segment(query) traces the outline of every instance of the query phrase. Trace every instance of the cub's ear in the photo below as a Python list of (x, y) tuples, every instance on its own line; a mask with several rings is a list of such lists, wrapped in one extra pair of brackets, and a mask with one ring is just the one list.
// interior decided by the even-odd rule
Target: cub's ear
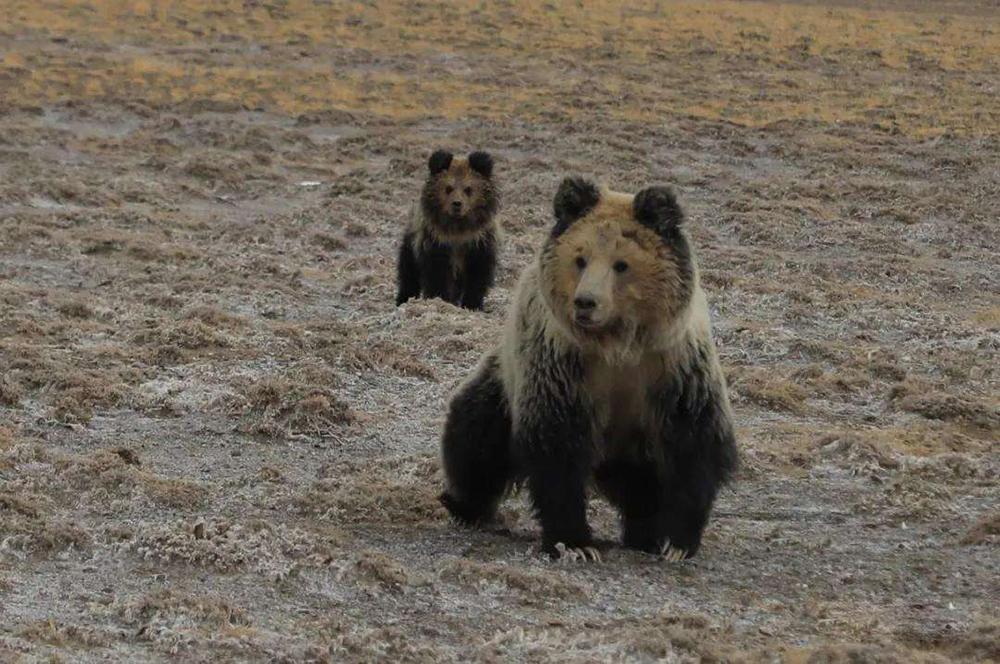
[(428, 165), (431, 175), (435, 175), (449, 168), (453, 158), (453, 154), (443, 150), (436, 150), (429, 159)]
[(493, 159), (489, 153), (482, 151), (476, 151), (469, 154), (468, 161), (470, 168), (481, 175), (486, 178), (490, 178), (493, 171)]
[(581, 177), (567, 177), (561, 183), (555, 196), (553, 207), (557, 222), (552, 233), (554, 237), (558, 237), (575, 221), (587, 213), (599, 202), (600, 194), (596, 185), (592, 182)]
[(633, 205), (633, 212), (636, 220), (663, 236), (672, 234), (683, 222), (684, 216), (672, 190), (664, 186), (653, 186), (642, 190), (634, 196)]

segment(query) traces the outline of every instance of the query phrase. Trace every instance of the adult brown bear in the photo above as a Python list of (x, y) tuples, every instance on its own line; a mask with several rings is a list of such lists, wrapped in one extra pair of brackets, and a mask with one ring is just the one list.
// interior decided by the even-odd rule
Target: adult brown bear
[(736, 470), (737, 454), (726, 385), (711, 334), (708, 309), (681, 211), (670, 189), (654, 186), (632, 195), (603, 190), (580, 177), (563, 180), (554, 201), (556, 222), (536, 261), (523, 272), (500, 346), (486, 355), (452, 400), (442, 442), (442, 455), (447, 485), (440, 499), (456, 519), (473, 525), (489, 521), (509, 488), (525, 483), (542, 528), (543, 550), (554, 557), (567, 550), (597, 558), (586, 516), (586, 490), (592, 484), (620, 510), (625, 546), (678, 559), (696, 554), (717, 492)]

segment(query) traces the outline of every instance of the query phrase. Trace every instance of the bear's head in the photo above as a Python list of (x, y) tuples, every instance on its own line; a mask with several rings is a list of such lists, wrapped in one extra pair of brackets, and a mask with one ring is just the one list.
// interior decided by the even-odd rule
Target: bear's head
[(431, 155), (428, 162), (429, 174), (423, 190), (422, 199), (423, 210), (437, 233), (446, 237), (464, 235), (477, 232), (490, 222), (498, 206), (497, 194), (493, 179), (493, 159), (488, 153), (479, 151), (473, 152), (466, 157), (456, 157), (449, 152), (438, 150)]
[(686, 312), (696, 286), (696, 268), (687, 237), (682, 228), (683, 214), (671, 190), (660, 186), (646, 188), (634, 195), (612, 192), (582, 178), (565, 178), (554, 199), (555, 225), (541, 255), (541, 282), (547, 304), (557, 318), (577, 339), (606, 345), (618, 342), (626, 345), (668, 327)]

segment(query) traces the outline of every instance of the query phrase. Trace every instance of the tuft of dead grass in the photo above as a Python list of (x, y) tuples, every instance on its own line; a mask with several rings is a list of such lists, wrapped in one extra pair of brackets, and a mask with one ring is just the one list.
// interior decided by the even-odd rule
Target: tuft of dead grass
[(202, 484), (188, 479), (164, 477), (142, 469), (140, 461), (133, 451), (125, 448), (109, 448), (82, 455), (63, 455), (55, 460), (55, 464), (65, 482), (78, 491), (98, 492), (104, 495), (132, 496), (139, 492), (155, 504), (177, 510), (193, 510), (203, 505), (209, 493)]
[(369, 345), (358, 345), (351, 349), (352, 352), (343, 354), (347, 366), (356, 370), (385, 372), (390, 371), (399, 375), (415, 377), (430, 381), (437, 381), (437, 375), (433, 368), (425, 362), (419, 359), (411, 352), (395, 343), (382, 341)]
[(21, 385), (8, 375), (0, 376), (0, 406), (16, 407), (24, 396), (24, 391)]
[(808, 393), (802, 386), (772, 369), (765, 368), (737, 367), (728, 372), (729, 384), (736, 397), (772, 410), (801, 414), (805, 412)]
[(351, 461), (324, 469), (325, 478), (314, 483), (310, 488), (293, 498), (292, 503), (302, 513), (319, 515), (337, 522), (352, 523), (377, 523), (401, 526), (423, 523), (446, 521), (448, 515), (437, 499), (437, 492), (440, 485), (438, 463), (435, 457), (404, 457), (372, 460), (366, 463)]
[(895, 384), (890, 393), (890, 397), (894, 404), (902, 410), (921, 415), (929, 419), (949, 421), (961, 421), (990, 430), (1000, 430), (1000, 405), (994, 403), (939, 391), (923, 383), (912, 381), (905, 381)]
[(395, 592), (402, 592), (411, 582), (410, 575), (405, 567), (400, 562), (381, 552), (367, 550), (362, 552), (354, 562), (355, 569), (361, 578), (374, 582), (383, 587)]
[(186, 319), (165, 324), (160, 320), (135, 335), (134, 342), (144, 345), (152, 345), (167, 348), (173, 347), (188, 350), (198, 350), (230, 347), (233, 342), (226, 334), (198, 319)]
[(632, 660), (639, 661), (726, 661), (735, 655), (714, 632), (705, 618), (697, 615), (677, 615), (664, 613), (658, 616), (648, 616), (610, 621), (591, 620), (583, 622), (551, 618), (547, 624), (513, 628), (496, 634), (476, 650), (477, 656), (486, 659), (563, 662)]
[(961, 545), (973, 545), (992, 544), (1000, 541), (1000, 512), (994, 512), (994, 513), (984, 516), (971, 526), (962, 537), (960, 541)]
[(220, 519), (144, 524), (125, 547), (146, 559), (164, 562), (176, 562), (212, 568), (225, 572), (246, 568), (274, 580), (281, 580), (294, 573), (300, 565), (328, 566), (340, 557), (339, 551), (344, 536), (338, 531), (325, 531), (318, 535), (294, 527), (257, 520), (246, 523), (236, 523)]
[(86, 531), (75, 524), (61, 519), (49, 517), (43, 501), (34, 495), (4, 492), (0, 494), (0, 541), (6, 549), (28, 553), (35, 553), (61, 551), (71, 547), (83, 550), (90, 542), (90, 536)]
[(239, 643), (239, 637), (253, 633), (253, 624), (249, 612), (242, 607), (220, 600), (202, 595), (186, 594), (180, 591), (158, 590), (145, 595), (116, 601), (111, 609), (115, 616), (127, 626), (136, 639), (154, 644), (157, 649), (167, 655), (176, 656), (182, 652), (189, 656), (204, 652), (206, 645), (222, 643)]
[(493, 585), (500, 585), (519, 594), (523, 601), (528, 604), (539, 604), (556, 603), (568, 600), (584, 601), (588, 598), (591, 591), (585, 584), (572, 579), (565, 573), (552, 570), (537, 571), (519, 566), (457, 558), (447, 562), (439, 571), (439, 578), (480, 590)]
[(180, 510), (192, 510), (204, 504), (208, 493), (205, 487), (196, 482), (184, 479), (157, 477), (144, 472), (138, 474), (139, 483), (147, 497), (154, 502), (165, 507)]
[(18, 633), (20, 637), (33, 642), (38, 642), (60, 647), (105, 648), (123, 635), (96, 628), (69, 624), (52, 618), (31, 622), (20, 629)]
[[(50, 398), (52, 416), (58, 421), (74, 423), (86, 423), (90, 421), (96, 409), (113, 407), (119, 404), (127, 393), (127, 387), (117, 379), (115, 372), (109, 372), (93, 370), (74, 370), (67, 367), (62, 373), (53, 368), (49, 374), (50, 380), (45, 386), (43, 393)], [(37, 376), (33, 380), (40, 380)]]
[(339, 398), (331, 387), (312, 384), (290, 377), (286, 374), (249, 382), (241, 388), (243, 402), (234, 404), (230, 411), (241, 415), (240, 431), (275, 438), (284, 438), (296, 436), (321, 436), (334, 434), (343, 428), (357, 422), (359, 417), (350, 406)]
[(343, 250), (347, 248), (347, 243), (342, 239), (329, 233), (323, 232), (315, 232), (311, 238), (311, 242), (325, 251), (330, 252), (334, 252)]
[(199, 321), (207, 326), (211, 328), (226, 328), (231, 329), (243, 326), (247, 323), (242, 317), (236, 316), (224, 311), (216, 306), (208, 305), (196, 305), (187, 309), (182, 312), (182, 318), (186, 320), (195, 321)]
[(90, 305), (81, 300), (66, 300), (56, 304), (56, 310), (62, 315), (70, 318), (83, 319), (88, 319), (94, 316), (94, 311)]

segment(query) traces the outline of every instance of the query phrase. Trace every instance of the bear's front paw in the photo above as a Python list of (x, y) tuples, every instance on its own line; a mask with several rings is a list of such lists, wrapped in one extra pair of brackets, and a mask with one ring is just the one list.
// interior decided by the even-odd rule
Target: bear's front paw
[(471, 527), (477, 527), (485, 525), (492, 521), (494, 515), (492, 511), (486, 511), (471, 506), (456, 498), (447, 492), (445, 492), (439, 495), (439, 501), (448, 511), (450, 515), (455, 521), (461, 525)]
[(670, 544), (668, 540), (663, 545), (658, 555), (664, 560), (668, 562), (678, 562), (690, 556), (689, 555), (686, 549), (672, 546)]
[(561, 562), (603, 562), (599, 550), (595, 547), (590, 545), (576, 546), (568, 546), (562, 542), (558, 542), (553, 545), (549, 546), (543, 548), (550, 557)]

